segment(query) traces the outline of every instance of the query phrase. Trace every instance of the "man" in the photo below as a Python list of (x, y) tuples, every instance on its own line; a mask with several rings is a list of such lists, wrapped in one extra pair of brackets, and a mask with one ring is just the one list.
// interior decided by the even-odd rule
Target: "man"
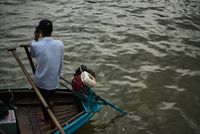
[[(35, 33), (34, 31), (35, 37), (31, 44), (31, 55), (36, 58), (36, 69), (34, 78), (36, 86), (41, 90), (42, 95), (49, 105), (50, 105), (48, 98), (49, 100), (49, 98), (53, 93), (56, 88), (58, 88), (59, 84), (59, 79), (62, 73), (63, 60), (64, 56), (64, 45), (62, 41), (53, 39), (51, 36), (53, 29), (53, 25), (51, 21), (46, 19), (39, 21), (39, 25), (36, 28)], [(46, 109), (42, 106), (43, 114), (45, 122), (46, 121), (50, 121), (50, 118), (48, 114)], [(38, 39), (41, 38), (40, 40)]]

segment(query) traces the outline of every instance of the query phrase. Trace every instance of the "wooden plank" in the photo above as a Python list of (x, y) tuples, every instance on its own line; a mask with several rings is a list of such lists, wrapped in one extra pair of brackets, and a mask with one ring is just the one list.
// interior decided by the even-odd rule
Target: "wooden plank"
[(39, 110), (41, 110), (38, 115), (37, 117), (38, 125), (40, 133), (41, 134), (49, 134), (50, 132), (50, 122), (46, 121), (48, 122), (40, 120), (43, 118), (43, 114), (41, 109)]
[(68, 113), (71, 112), (69, 113), (74, 112), (78, 112), (80, 110), (74, 109), (65, 109), (67, 110), (58, 111), (54, 111), (54, 112), (56, 115), (60, 113), (66, 113), (64, 112)]
[(59, 120), (64, 120), (62, 119), (67, 120), (68, 120), (72, 117), (76, 115), (78, 113), (73, 113), (75, 112), (71, 113), (73, 112), (66, 114), (65, 115), (61, 115), (57, 116), (58, 121)]
[(21, 134), (33, 134), (32, 125), (31, 125), (29, 116), (27, 112), (27, 108), (25, 107), (18, 107), (16, 111), (17, 119), (18, 121)]
[(75, 114), (79, 112), (77, 109), (73, 109), (75, 110), (69, 110), (71, 111), (68, 110), (60, 112), (55, 112), (56, 117), (57, 116), (64, 115), (71, 113), (75, 113)]
[(75, 105), (61, 105), (59, 106), (55, 106), (53, 107), (53, 111), (57, 112), (68, 111), (66, 110), (77, 109), (78, 111), (78, 107)]
[(51, 130), (50, 128), (50, 124), (46, 124), (45, 126), (40, 127), (41, 134), (49, 134)]
[(28, 110), (28, 112), (30, 119), (34, 134), (40, 134), (40, 130), (39, 121), (41, 117), (41, 110), (42, 112), (41, 107), (31, 107), (29, 106), (27, 110)]
[[(78, 114), (69, 119), (70, 120), (65, 121), (65, 123), (68, 123), (72, 122), (74, 120), (85, 113), (85, 111), (83, 111)], [(62, 124), (63, 126), (64, 124), (64, 123)]]
[[(39, 98), (31, 98), (33, 99), (27, 98), (21, 98), (23, 99), (19, 99), (15, 100), (15, 104), (18, 105), (39, 105), (42, 103), (37, 99)], [(53, 102), (53, 103), (59, 105), (59, 104), (63, 105), (67, 105), (74, 104), (76, 103), (71, 99), (61, 98), (59, 99), (50, 100)]]

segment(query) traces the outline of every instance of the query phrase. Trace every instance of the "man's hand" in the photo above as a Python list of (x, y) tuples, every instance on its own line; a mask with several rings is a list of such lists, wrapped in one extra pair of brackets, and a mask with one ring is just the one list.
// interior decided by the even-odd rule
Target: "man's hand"
[(35, 37), (34, 38), (35, 41), (38, 41), (40, 34), (40, 32), (36, 29), (34, 32)]

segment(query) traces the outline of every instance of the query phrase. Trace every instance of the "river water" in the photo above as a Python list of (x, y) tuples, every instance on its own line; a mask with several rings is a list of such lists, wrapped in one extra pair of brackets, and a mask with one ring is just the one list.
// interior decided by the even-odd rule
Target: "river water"
[[(8, 48), (30, 43), (33, 38), (34, 27), (38, 24), (39, 20), (46, 18), (52, 20), (54, 24), (54, 29), (53, 36), (63, 41), (65, 45), (65, 52), (64, 71), (67, 79), (71, 78), (74, 71), (79, 65), (83, 64), (87, 65), (95, 71), (97, 76), (97, 84), (95, 91), (104, 98), (108, 98), (129, 112), (126, 116), (120, 117), (118, 112), (109, 107), (103, 107), (101, 111), (91, 120), (89, 124), (80, 129), (77, 133), (80, 134), (187, 134), (200, 134), (200, 38), (200, 0), (56, 0), (45, 0), (41, 1), (35, 0), (0, 0), (0, 64), (0, 88), (30, 87), (12, 55), (5, 50)], [(18, 48), (17, 51), (23, 62), (31, 72), (26, 56), (22, 48)]]

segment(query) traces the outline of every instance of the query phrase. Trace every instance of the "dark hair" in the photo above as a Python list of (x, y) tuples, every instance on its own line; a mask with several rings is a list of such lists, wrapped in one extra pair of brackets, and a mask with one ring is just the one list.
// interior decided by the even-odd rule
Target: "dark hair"
[(40, 21), (38, 27), (37, 25), (36, 29), (42, 30), (44, 34), (44, 36), (51, 36), (53, 29), (53, 25), (51, 21), (46, 19)]
[(44, 36), (51, 36), (53, 30), (51, 29), (52, 30), (48, 29), (44, 29), (43, 32), (44, 32)]

